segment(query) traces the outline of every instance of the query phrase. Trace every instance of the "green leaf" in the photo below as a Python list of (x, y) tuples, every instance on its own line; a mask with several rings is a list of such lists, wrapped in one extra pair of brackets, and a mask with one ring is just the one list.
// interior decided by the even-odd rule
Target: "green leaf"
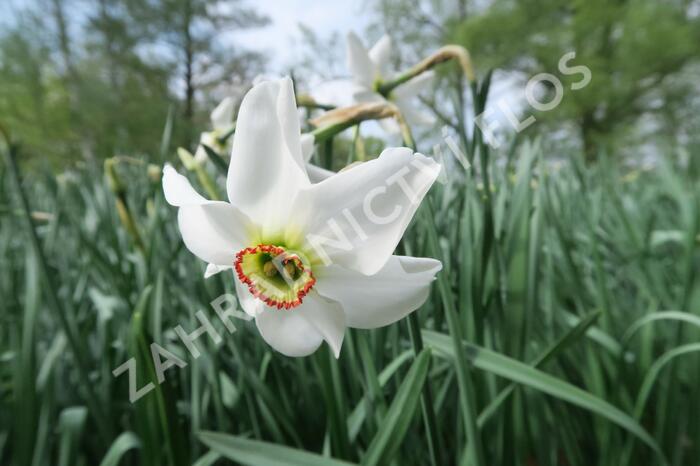
[(123, 432), (111, 445), (107, 453), (101, 462), (99, 466), (117, 466), (126, 452), (135, 448), (140, 448), (141, 443), (138, 437), (133, 432)]
[[(654, 450), (663, 464), (667, 464), (665, 457), (658, 444), (634, 418), (607, 402), (569, 383), (521, 362), (487, 349), (470, 344), (465, 343), (465, 351), (468, 358), (475, 367), (490, 372), (573, 404), (599, 415), (627, 430), (645, 443)], [(423, 330), (424, 339), (427, 345), (434, 348), (439, 354), (449, 358), (454, 358), (454, 350), (448, 336), (428, 330)]]
[(136, 359), (137, 379), (139, 383), (152, 383), (155, 388), (134, 403), (134, 411), (136, 429), (143, 442), (143, 455), (152, 462), (157, 464), (163, 460), (162, 455), (166, 457), (170, 464), (177, 466), (183, 466), (189, 462), (188, 444), (185, 433), (180, 422), (176, 404), (177, 396), (172, 383), (168, 378), (168, 373), (162, 383), (158, 382), (151, 350), (152, 338), (147, 332), (144, 314), (148, 308), (153, 287), (149, 285), (142, 291), (132, 316), (129, 346), (129, 354)]
[(330, 458), (300, 450), (267, 442), (252, 440), (215, 432), (201, 432), (197, 436), (202, 442), (214, 451), (227, 458), (245, 465), (254, 466), (351, 466), (355, 464)]
[(58, 462), (59, 466), (69, 466), (75, 464), (79, 451), (80, 440), (84, 429), (88, 411), (84, 406), (66, 407), (61, 413), (58, 422), (58, 429), (60, 433), (59, 460)]
[(665, 311), (659, 312), (651, 313), (635, 321), (628, 329), (623, 336), (622, 339), (623, 344), (626, 344), (640, 328), (652, 322), (666, 320), (674, 320), (683, 322), (700, 327), (700, 317), (686, 312), (678, 311)]
[(370, 444), (366, 453), (363, 458), (362, 465), (370, 466), (390, 464), (406, 433), (417, 410), (422, 388), (427, 375), (430, 359), (430, 349), (424, 349), (416, 358), (395, 396), (393, 401), (376, 435)]
[[(366, 394), (359, 402), (348, 418), (347, 422), (350, 440), (354, 441), (359, 433), (367, 413), (367, 409), (368, 395)], [(398, 369), (406, 362), (410, 360), (413, 355), (412, 350), (406, 350), (398, 356), (384, 368), (377, 378), (380, 387), (384, 387)]]
[[(600, 312), (596, 312), (587, 316), (568, 332), (564, 335), (532, 363), (532, 367), (540, 367), (553, 358), (557, 354), (565, 349), (585, 333), (592, 324), (599, 318)], [(510, 395), (514, 391), (516, 384), (512, 383), (501, 391), (482, 412), (477, 421), (480, 428), (483, 428), (486, 423), (502, 404)]]
[(657, 359), (647, 373), (640, 389), (635, 406), (635, 418), (641, 419), (643, 411), (650, 394), (655, 381), (663, 368), (675, 358), (690, 353), (700, 351), (700, 343), (694, 343), (677, 347), (665, 353)]
[(209, 452), (202, 456), (196, 461), (194, 462), (192, 466), (211, 466), (221, 458), (221, 455), (213, 451), (209, 451)]

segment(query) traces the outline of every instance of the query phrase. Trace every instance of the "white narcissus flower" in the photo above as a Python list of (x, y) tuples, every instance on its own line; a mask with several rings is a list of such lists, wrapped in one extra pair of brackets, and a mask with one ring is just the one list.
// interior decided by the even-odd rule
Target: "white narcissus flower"
[[(387, 100), (377, 90), (377, 85), (388, 78), (391, 49), (391, 38), (386, 34), (368, 51), (354, 32), (349, 32), (347, 38), (347, 57), (355, 88), (353, 94), (354, 100), (358, 103), (383, 101)], [(429, 113), (420, 110), (415, 103), (416, 98), (420, 92), (429, 87), (434, 77), (432, 70), (418, 75), (390, 92), (389, 98), (399, 109), (409, 125), (428, 126), (435, 123), (435, 118)], [(383, 119), (378, 121), (386, 132), (393, 133), (399, 133), (399, 127), (393, 119)]]
[(287, 78), (258, 84), (244, 97), (239, 113), (227, 181), (228, 202), (207, 200), (197, 193), (185, 178), (168, 165), (164, 168), (163, 187), (166, 201), (179, 208), (178, 223), (185, 244), (190, 251), (209, 264), (206, 276), (233, 268), (238, 298), (245, 312), (254, 317), (262, 337), (276, 350), (288, 356), (303, 356), (313, 353), (325, 339), (338, 358), (346, 327), (373, 328), (391, 324), (420, 307), (427, 298), (430, 285), (442, 264), (436, 260), (392, 255), (416, 209), (438, 175), (440, 167), (435, 161), (405, 148), (387, 149), (377, 158), (312, 184), (307, 173), (302, 151), (300, 128), (291, 80)]
[(233, 127), (233, 116), (235, 109), (235, 100), (231, 97), (225, 97), (219, 104), (210, 115), (210, 119), (212, 126), (212, 131), (202, 133), (200, 137), (200, 144), (197, 149), (194, 156), (195, 161), (200, 164), (206, 161), (208, 157), (203, 145), (206, 145), (218, 153), (223, 153), (227, 149), (226, 144), (220, 143), (220, 138), (230, 131)]

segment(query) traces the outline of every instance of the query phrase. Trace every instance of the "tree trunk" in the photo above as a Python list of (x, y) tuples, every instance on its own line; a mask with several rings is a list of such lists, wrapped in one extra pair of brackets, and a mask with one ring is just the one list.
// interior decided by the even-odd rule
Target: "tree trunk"
[(192, 141), (192, 133), (194, 122), (194, 95), (195, 91), (193, 79), (194, 55), (194, 48), (191, 28), (192, 16), (192, 12), (190, 0), (185, 0), (185, 7), (183, 27), (184, 43), (185, 67), (185, 105), (184, 116), (187, 127), (185, 132), (188, 148)]
[(70, 76), (75, 81), (77, 81), (77, 74), (73, 64), (70, 46), (70, 39), (68, 34), (64, 11), (63, 10), (63, 0), (52, 0), (53, 12), (54, 21), (55, 21), (58, 34), (59, 44), (59, 48), (66, 72), (66, 75)]

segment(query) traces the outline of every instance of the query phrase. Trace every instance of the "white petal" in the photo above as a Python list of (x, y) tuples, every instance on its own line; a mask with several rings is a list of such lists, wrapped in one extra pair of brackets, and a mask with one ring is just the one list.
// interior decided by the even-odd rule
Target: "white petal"
[[(315, 351), (323, 340), (327, 341), (337, 359), (341, 348), (345, 330), (345, 315), (340, 305), (335, 302), (322, 297), (313, 291), (306, 296), (303, 303), (299, 307), (289, 310), (281, 310), (267, 306), (263, 301), (254, 297), (236, 275), (235, 280), (237, 298), (242, 308), (247, 314), (256, 318), (256, 322), (263, 338), (278, 351), (289, 356), (304, 356)], [(295, 316), (290, 318), (290, 313)]]
[(233, 269), (233, 266), (222, 266), (214, 264), (208, 264), (206, 269), (205, 272), (204, 278), (206, 279), (217, 274), (222, 272), (225, 271)]
[(335, 172), (317, 166), (309, 163), (306, 164), (307, 171), (309, 178), (312, 183), (317, 183), (326, 179), (336, 174)]
[(302, 305), (290, 310), (281, 310), (264, 306), (264, 310), (256, 315), (256, 323), (263, 339), (275, 349), (281, 353), (292, 357), (306, 356), (316, 351), (324, 339), (328, 342), (337, 358), (342, 344), (345, 327), (345, 318), (341, 308), (338, 304), (327, 300), (312, 292), (306, 296)]
[(358, 86), (351, 79), (340, 78), (333, 79), (320, 83), (311, 90), (310, 94), (315, 101), (339, 107), (350, 106), (353, 102), (351, 98), (351, 89)]
[(287, 356), (294, 357), (300, 357), (309, 355), (316, 351), (324, 339), (316, 328), (307, 321), (296, 309), (289, 311), (274, 309), (267, 309), (256, 316), (256, 324), (261, 335), (265, 341), (277, 351)]
[(249, 219), (241, 212), (229, 203), (218, 201), (211, 201), (198, 205), (185, 205), (180, 208), (178, 214), (178, 223), (183, 240), (187, 248), (194, 254), (206, 262), (220, 266), (226, 266), (233, 265), (236, 252), (247, 246), (255, 235), (253, 227)]
[(412, 99), (397, 98), (395, 103), (401, 112), (409, 126), (429, 126), (435, 124), (436, 118), (429, 112), (420, 110), (415, 104)]
[(381, 327), (396, 322), (421, 306), (428, 297), (431, 283), (442, 267), (441, 263), (435, 259), (398, 256), (391, 256), (383, 268), (374, 275), (367, 276), (336, 265), (315, 268), (317, 282), (314, 288), (320, 294), (340, 303), (345, 313), (348, 327), (367, 329)]
[(378, 158), (341, 172), (300, 192), (295, 203), (295, 218), (304, 230), (304, 247), (326, 265), (334, 263), (371, 276), (382, 268), (394, 250), (422, 199), (439, 174), (440, 166), (433, 160), (404, 148), (392, 148), (384, 151)]
[(395, 88), (392, 92), (396, 97), (407, 98), (416, 96), (431, 86), (434, 80), (435, 76), (434, 72), (431, 70), (413, 78), (405, 83)]
[(170, 204), (177, 207), (189, 205), (198, 205), (210, 202), (194, 190), (187, 178), (177, 172), (170, 164), (166, 164), (163, 169), (163, 173), (162, 182), (165, 199)]
[(212, 112), (210, 116), (213, 128), (218, 129), (223, 129), (228, 128), (232, 125), (233, 115), (235, 108), (235, 100), (231, 97), (226, 97), (221, 102)]
[(308, 322), (313, 325), (330, 347), (337, 359), (340, 353), (346, 327), (346, 318), (342, 308), (339, 303), (324, 298), (313, 292), (312, 292), (305, 297), (302, 305), (292, 310), (301, 313)]
[(398, 122), (393, 118), (385, 118), (377, 121), (378, 123), (385, 132), (390, 135), (395, 135), (400, 133), (400, 128)]
[(308, 162), (311, 158), (314, 152), (315, 146), (315, 138), (313, 134), (309, 133), (302, 133), (301, 136), (301, 145), (302, 157), (305, 162)]
[(191, 252), (203, 260), (217, 266), (229, 266), (233, 264), (236, 252), (246, 246), (257, 234), (256, 230), (247, 216), (229, 203), (218, 201), (209, 201), (197, 193), (186, 178), (175, 171), (171, 165), (165, 165), (163, 172), (163, 187), (165, 198), (171, 205), (180, 207), (178, 214), (178, 222), (180, 231), (186, 246)]
[(232, 204), (239, 208), (267, 232), (279, 229), (286, 221), (290, 211), (291, 200), (300, 189), (310, 184), (306, 174), (301, 151), (299, 122), (291, 80), (287, 78), (277, 81), (266, 81), (252, 88), (243, 99), (238, 117), (227, 181), (228, 196)]
[(364, 89), (358, 88), (353, 89), (353, 97), (354, 101), (358, 103), (385, 102), (386, 100), (382, 95), (376, 92)]
[(236, 291), (236, 295), (240, 305), (247, 314), (253, 317), (255, 317), (262, 313), (266, 307), (264, 303), (261, 300), (257, 299), (251, 294), (246, 285), (243, 284), (234, 272), (234, 280)]
[(376, 67), (370, 58), (367, 50), (354, 32), (349, 32), (347, 36), (347, 55), (348, 65), (354, 81), (358, 84), (371, 89), (376, 73)]
[(383, 75), (388, 71), (388, 68), (391, 51), (391, 40), (389, 36), (385, 34), (379, 40), (369, 51), (369, 57), (374, 64), (376, 69), (380, 70)]

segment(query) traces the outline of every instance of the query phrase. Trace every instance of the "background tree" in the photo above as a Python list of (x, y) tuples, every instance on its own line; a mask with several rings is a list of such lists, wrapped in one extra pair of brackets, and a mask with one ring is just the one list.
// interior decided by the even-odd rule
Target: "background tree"
[(263, 24), (265, 20), (237, 2), (193, 0), (153, 0), (146, 2), (127, 0), (97, 0), (93, 3), (72, 0), (39, 0), (20, 6), (2, 5), (11, 14), (0, 30), (0, 120), (27, 149), (26, 154), (41, 154), (43, 163), (62, 165), (87, 157), (103, 158), (119, 154), (158, 154), (163, 129), (170, 109), (180, 110), (184, 118), (175, 118), (173, 143), (183, 145), (192, 140), (195, 126), (208, 124), (207, 114), (224, 94), (243, 90), (261, 70), (262, 59), (258, 54), (230, 47), (230, 35), (238, 29)]
[[(576, 51), (576, 63), (588, 66), (594, 78), (586, 88), (567, 94), (557, 111), (539, 116), (561, 127), (561, 123), (572, 123), (577, 131), (583, 148), (588, 158), (595, 158), (601, 149), (614, 149), (632, 143), (631, 134), (638, 142), (640, 137), (681, 118), (690, 97), (697, 93), (697, 84), (688, 81), (686, 73), (700, 58), (700, 21), (697, 16), (698, 2), (679, 0), (660, 2), (652, 0), (592, 0), (572, 2), (568, 0), (494, 0), (481, 10), (453, 26), (454, 36), (471, 50), (480, 67), (503, 68), (519, 72), (524, 79), (541, 72), (557, 73), (557, 62), (564, 53)], [(578, 81), (579, 75), (570, 78)]]
[[(482, 78), (488, 70), (495, 70), (491, 91), (492, 105), (502, 95), (522, 93), (528, 79), (535, 74), (545, 72), (558, 74), (557, 64), (563, 54), (574, 50), (577, 54), (574, 63), (589, 66), (595, 79), (584, 89), (568, 93), (557, 110), (537, 115), (538, 124), (530, 127), (529, 132), (548, 132), (547, 141), (557, 147), (572, 140), (571, 149), (583, 149), (589, 158), (594, 158), (602, 150), (619, 153), (631, 147), (637, 157), (641, 147), (654, 143), (646, 152), (653, 153), (693, 139), (697, 125), (698, 86), (695, 78), (700, 56), (700, 2), (688, 0), (658, 2), (651, 0), (582, 1), (554, 0), (491, 0), (484, 2), (465, 0), (380, 0), (375, 3), (378, 19), (369, 32), (375, 35), (389, 31), (398, 49), (397, 65), (405, 66), (445, 43), (459, 43), (470, 50), (477, 70)], [(427, 101), (443, 124), (459, 119), (461, 108), (469, 103), (469, 94), (459, 81), (457, 72), (452, 73), (441, 71), (433, 98)], [(572, 75), (570, 80), (579, 80), (581, 75)], [(560, 76), (568, 87), (567, 76)]]
[(199, 90), (213, 88), (220, 84), (241, 85), (250, 81), (254, 75), (262, 71), (262, 58), (259, 54), (225, 45), (222, 39), (226, 36), (241, 30), (265, 25), (269, 20), (238, 0), (231, 1), (215, 0), (126, 0), (132, 14), (150, 44), (155, 47), (164, 46), (168, 49), (169, 65), (179, 81), (174, 85), (184, 90), (183, 114), (186, 126), (186, 140), (191, 142), (196, 110), (195, 106), (196, 94)]

